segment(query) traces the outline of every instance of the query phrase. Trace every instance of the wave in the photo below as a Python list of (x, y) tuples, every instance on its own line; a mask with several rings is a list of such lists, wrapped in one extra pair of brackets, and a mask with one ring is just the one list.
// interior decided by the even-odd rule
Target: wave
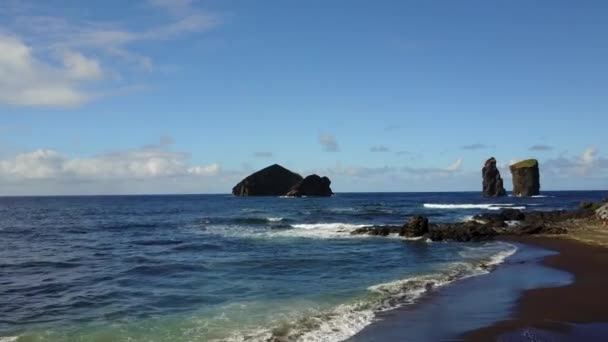
[(412, 304), (427, 293), (462, 279), (489, 273), (492, 269), (487, 266), (494, 267), (516, 252), (517, 247), (508, 244), (508, 249), (501, 245), (499, 251), (491, 256), (484, 262), (457, 262), (446, 264), (438, 271), (379, 284), (368, 287), (365, 295), (360, 298), (349, 303), (343, 304), (327, 310), (306, 313), (287, 321), (275, 322), (273, 327), (235, 333), (228, 339), (220, 339), (224, 341), (317, 341), (330, 342), (346, 340), (359, 332), (374, 321), (378, 313), (395, 309), (402, 306)]
[(424, 203), (422, 207), (429, 209), (452, 209), (450, 210), (459, 209), (478, 209), (491, 210), (514, 209), (524, 210), (527, 208), (524, 206), (517, 206), (511, 203), (495, 204), (442, 204), (428, 203)]
[(534, 198), (553, 198), (556, 196), (544, 195), (535, 195), (530, 197)]
[(293, 224), (289, 225), (291, 229), (280, 230), (272, 233), (273, 236), (295, 237), (314, 238), (322, 239), (351, 237), (350, 233), (356, 229), (371, 226), (366, 224), (359, 224), (341, 223), (313, 223)]

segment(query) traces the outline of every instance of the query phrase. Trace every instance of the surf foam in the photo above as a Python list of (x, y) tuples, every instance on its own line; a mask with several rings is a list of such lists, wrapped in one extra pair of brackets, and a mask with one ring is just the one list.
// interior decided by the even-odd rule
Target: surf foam
[(236, 333), (227, 341), (253, 341), (257, 342), (273, 340), (288, 341), (319, 342), (331, 342), (342, 341), (355, 335), (374, 321), (378, 313), (390, 310), (413, 303), (428, 292), (443, 287), (461, 279), (486, 274), (492, 271), (487, 266), (496, 266), (503, 262), (517, 251), (517, 247), (509, 244), (493, 246), (502, 250), (489, 257), (487, 262), (482, 263), (486, 267), (481, 268), (479, 263), (457, 262), (447, 264), (439, 271), (374, 285), (367, 288), (368, 294), (362, 298), (350, 303), (339, 305), (332, 309), (303, 315), (291, 321), (283, 321), (270, 328), (262, 328), (251, 331)]
[(422, 207), (429, 209), (447, 209), (451, 210), (460, 209), (478, 209), (491, 210), (514, 209), (524, 210), (527, 208), (524, 206), (517, 206), (511, 203), (497, 204), (456, 204), (428, 203), (424, 203)]

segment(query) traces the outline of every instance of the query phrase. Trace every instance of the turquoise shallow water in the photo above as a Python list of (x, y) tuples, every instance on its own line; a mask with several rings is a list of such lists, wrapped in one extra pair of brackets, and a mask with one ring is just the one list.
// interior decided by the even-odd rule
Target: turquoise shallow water
[(515, 246), (503, 243), (462, 244), (402, 240), (398, 238), (352, 237), (349, 232), (359, 226), (374, 224), (400, 224), (410, 215), (417, 213), (428, 215), (432, 221), (457, 221), (479, 212), (515, 206), (530, 210), (574, 207), (579, 201), (603, 198), (607, 194), (596, 192), (559, 192), (532, 199), (505, 198), (488, 202), (475, 193), (403, 194), (339, 194), (331, 199), (237, 198), (223, 195), (0, 198), (0, 241), (3, 248), (0, 252), (0, 335), (6, 341), (150, 341), (268, 340), (277, 337), (287, 340), (318, 341), (336, 341), (348, 338), (367, 326), (383, 312), (412, 303), (429, 291), (447, 286), (458, 280), (487, 273), (479, 264), (497, 263), (515, 251)]

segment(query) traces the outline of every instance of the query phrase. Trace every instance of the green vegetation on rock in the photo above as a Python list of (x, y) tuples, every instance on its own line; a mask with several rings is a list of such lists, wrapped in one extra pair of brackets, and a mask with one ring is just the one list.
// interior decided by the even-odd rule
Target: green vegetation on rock
[(529, 160), (524, 160), (519, 162), (512, 165), (511, 164), (511, 168), (528, 168), (537, 167), (538, 165), (538, 161), (535, 159), (527, 159)]

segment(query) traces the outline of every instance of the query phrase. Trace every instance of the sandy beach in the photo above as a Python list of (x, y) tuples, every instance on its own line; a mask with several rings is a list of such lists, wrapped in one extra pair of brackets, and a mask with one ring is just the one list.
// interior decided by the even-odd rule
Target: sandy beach
[[(545, 258), (542, 263), (546, 266), (571, 273), (574, 277), (574, 282), (566, 286), (526, 290), (517, 301), (517, 305), (510, 318), (480, 329), (474, 330), (463, 335), (463, 340), (470, 341), (509, 340), (530, 340), (531, 333), (549, 340), (568, 340), (585, 337), (594, 340), (594, 336), (604, 335), (608, 329), (603, 323), (608, 322), (608, 307), (605, 292), (608, 287), (608, 275), (605, 271), (608, 266), (608, 248), (596, 246), (567, 238), (537, 237), (522, 237), (513, 240), (555, 251), (559, 253)], [(553, 339), (546, 336), (560, 336)]]

